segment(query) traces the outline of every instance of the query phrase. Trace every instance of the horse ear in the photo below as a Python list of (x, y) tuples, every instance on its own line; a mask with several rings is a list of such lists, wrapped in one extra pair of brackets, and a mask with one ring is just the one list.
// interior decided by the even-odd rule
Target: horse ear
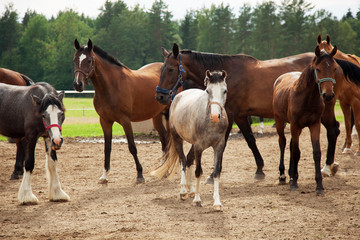
[(337, 47), (336, 44), (333, 48), (332, 52), (329, 54), (333, 57), (337, 52)]
[(74, 44), (75, 49), (78, 50), (80, 47), (80, 45), (77, 39), (75, 39)]
[(317, 43), (320, 44), (321, 42), (321, 34), (319, 34), (317, 38)]
[(57, 98), (58, 96), (58, 99), (62, 102), (65, 95), (65, 92), (64, 91), (60, 91), (62, 92), (58, 93)]
[(222, 78), (225, 79), (227, 75), (226, 71), (224, 70), (222, 70)]
[(207, 86), (210, 80), (209, 79), (211, 76), (211, 74), (209, 70), (206, 70), (204, 82), (204, 86)]
[(161, 52), (164, 58), (166, 58), (169, 54), (169, 52), (163, 47), (161, 47)]
[(316, 46), (315, 50), (315, 54), (318, 58), (320, 55), (320, 50), (319, 46)]
[(35, 95), (31, 95), (32, 101), (35, 106), (40, 105), (41, 105), (42, 99)]
[(326, 40), (328, 45), (329, 43), (330, 45), (330, 36), (328, 34)]
[(173, 51), (172, 51), (174, 55), (174, 58), (178, 58), (177, 57), (179, 53), (179, 48), (177, 44), (175, 42), (173, 46)]
[(91, 40), (92, 39), (89, 39), (87, 45), (87, 46), (91, 51), (93, 48), (93, 44)]

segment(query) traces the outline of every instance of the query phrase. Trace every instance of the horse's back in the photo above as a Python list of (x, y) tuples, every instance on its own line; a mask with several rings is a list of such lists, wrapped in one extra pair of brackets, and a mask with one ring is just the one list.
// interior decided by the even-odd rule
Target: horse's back
[(23, 78), (20, 73), (14, 71), (9, 69), (1, 68), (0, 69), (0, 83), (4, 83), (8, 84), (25, 86), (27, 85), (26, 81)]

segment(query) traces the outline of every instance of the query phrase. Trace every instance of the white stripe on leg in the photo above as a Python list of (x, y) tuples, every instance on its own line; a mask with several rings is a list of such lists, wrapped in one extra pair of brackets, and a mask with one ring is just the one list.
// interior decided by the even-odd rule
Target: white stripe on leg
[(24, 168), (24, 171), (23, 177), (18, 193), (18, 199), (21, 204), (37, 204), (38, 202), (38, 200), (36, 196), (32, 193), (31, 182), (31, 175), (30, 171), (26, 171)]

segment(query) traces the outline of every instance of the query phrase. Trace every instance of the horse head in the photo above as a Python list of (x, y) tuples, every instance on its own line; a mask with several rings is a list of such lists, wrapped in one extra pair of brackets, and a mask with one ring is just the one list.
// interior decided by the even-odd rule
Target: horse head
[(317, 42), (320, 49), (321, 50), (323, 50), (329, 53), (333, 50), (334, 47), (333, 47), (331, 43), (330, 37), (328, 34), (326, 40), (322, 40), (320, 33), (317, 38)]
[(74, 69), (75, 76), (73, 84), (74, 88), (81, 93), (84, 89), (86, 84), (87, 86), (88, 84), (88, 80), (94, 72), (95, 68), (95, 60), (93, 52), (93, 45), (91, 40), (89, 38), (87, 45), (82, 47), (80, 45), (77, 39), (75, 39), (74, 44), (74, 46), (76, 50), (73, 61), (74, 61)]
[(222, 117), (222, 116), (227, 95), (227, 89), (226, 78), (227, 74), (224, 70), (220, 72), (214, 71), (216, 72), (211, 72), (207, 70), (205, 75), (204, 84), (206, 86), (206, 90), (205, 90), (208, 95), (208, 99), (210, 108), (210, 117), (211, 121), (216, 123), (219, 122)]
[(320, 50), (319, 46), (316, 47), (315, 52), (316, 57), (314, 58), (313, 65), (315, 80), (318, 85), (320, 95), (322, 96), (325, 101), (330, 101), (335, 97), (334, 88), (334, 84), (336, 83), (335, 79), (336, 75), (336, 71), (339, 66), (335, 61), (334, 56), (337, 51), (337, 46), (335, 45), (330, 53), (328, 53), (324, 50)]
[(162, 104), (167, 105), (171, 99), (172, 100), (176, 94), (178, 88), (183, 85), (183, 79), (186, 72), (183, 68), (182, 64), (182, 60), (178, 45), (174, 43), (172, 52), (169, 53), (165, 48), (162, 48), (162, 54), (164, 57), (164, 63), (161, 69), (161, 73), (160, 80), (159, 84), (156, 89), (156, 99)]
[(63, 129), (61, 127), (64, 121), (65, 117), (64, 113), (65, 109), (62, 101), (64, 96), (64, 92), (57, 93), (49, 93), (45, 94), (43, 98), (41, 98), (36, 95), (32, 95), (34, 105), (38, 107), (38, 113), (42, 118), (43, 125), (51, 140), (52, 150), (58, 150), (62, 147), (63, 139), (61, 134)]

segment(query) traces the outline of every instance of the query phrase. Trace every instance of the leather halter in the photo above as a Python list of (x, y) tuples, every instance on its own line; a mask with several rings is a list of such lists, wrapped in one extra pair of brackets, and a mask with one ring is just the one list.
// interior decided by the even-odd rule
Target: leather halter
[(336, 84), (336, 80), (332, 78), (328, 77), (320, 79), (318, 78), (316, 68), (314, 69), (315, 79), (315, 80), (318, 85), (320, 95), (321, 95), (321, 91), (320, 84), (324, 82), (329, 81), (333, 83), (334, 84)]
[(179, 53), (179, 72), (177, 81), (171, 90), (166, 89), (158, 86), (156, 87), (156, 91), (157, 93), (161, 93), (170, 95), (171, 99), (172, 100), (173, 100), (180, 86), (178, 86), (180, 82), (180, 85), (183, 86), (182, 72), (183, 73), (187, 72), (183, 69), (182, 62), (181, 53)]
[[(224, 106), (220, 103), (215, 101), (209, 101), (208, 104), (208, 108), (210, 108), (210, 105), (215, 104), (219, 106), (221, 110), (221, 114), (224, 110), (225, 112), (225, 110)], [(225, 118), (224, 116), (223, 118)]]
[(75, 70), (74, 69), (74, 74), (76, 74), (78, 72), (82, 73), (85, 77), (85, 79), (87, 82), (90, 75), (91, 75), (94, 70), (95, 72), (95, 58), (93, 54), (91, 58), (92, 59), (91, 64), (91, 68), (89, 73), (84, 72), (84, 71), (79, 68)]

